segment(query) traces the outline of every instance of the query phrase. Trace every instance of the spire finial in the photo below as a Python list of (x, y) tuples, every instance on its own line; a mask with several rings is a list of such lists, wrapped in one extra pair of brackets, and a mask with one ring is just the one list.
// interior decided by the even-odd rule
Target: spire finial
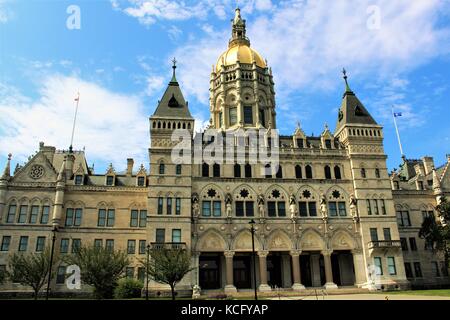
[(3, 174), (0, 178), (1, 179), (9, 179), (10, 175), (10, 163), (11, 161), (12, 155), (10, 152), (8, 155), (7, 161)]
[(173, 74), (171, 82), (175, 82), (173, 83), (177, 82), (176, 78), (176, 75), (177, 61), (175, 57), (174, 57), (172, 61), (173, 65), (172, 67), (173, 71)]
[(344, 67), (342, 71), (343, 75), (343, 78), (345, 82), (346, 86), (346, 92), (351, 92), (351, 90), (348, 83), (348, 79), (347, 72), (345, 68)]

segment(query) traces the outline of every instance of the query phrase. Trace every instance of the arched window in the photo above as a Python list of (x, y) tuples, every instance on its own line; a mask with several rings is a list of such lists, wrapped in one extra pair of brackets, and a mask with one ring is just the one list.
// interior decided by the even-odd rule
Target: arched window
[(177, 164), (176, 167), (176, 175), (181, 175), (182, 171), (182, 166), (181, 164)]
[(241, 178), (241, 165), (239, 164), (235, 164), (234, 167), (234, 177), (237, 178)]
[(213, 176), (216, 177), (220, 177), (220, 165), (216, 163), (213, 166)]
[(342, 178), (341, 173), (340, 167), (339, 166), (335, 166), (334, 169), (334, 173), (335, 179), (341, 180), (340, 179)]
[(250, 164), (246, 164), (245, 167), (245, 177), (247, 178), (251, 178), (252, 176), (252, 168)]
[(270, 166), (270, 164), (266, 164), (265, 167), (265, 178), (269, 178), (268, 179), (272, 178), (271, 164)]
[(380, 179), (379, 178), (381, 177), (380, 172), (380, 171), (377, 167), (375, 170), (375, 174), (376, 178)]
[(302, 179), (302, 169), (300, 165), (296, 165), (295, 168), (295, 174), (297, 179)]
[(361, 176), (362, 178), (366, 178), (366, 172), (365, 168), (361, 168)]
[(282, 167), (283, 166), (279, 165), (278, 168), (276, 175), (276, 178), (280, 179), (283, 178)]
[(329, 166), (327, 166), (329, 165), (325, 166), (324, 171), (325, 175), (325, 179), (331, 179), (331, 170)]
[(159, 174), (165, 174), (165, 167), (164, 163), (160, 163), (159, 168)]
[(312, 167), (309, 165), (308, 164), (305, 168), (305, 172), (306, 176), (307, 179), (311, 179), (313, 178)]
[(202, 166), (202, 177), (209, 177), (209, 165), (207, 163), (203, 163)]

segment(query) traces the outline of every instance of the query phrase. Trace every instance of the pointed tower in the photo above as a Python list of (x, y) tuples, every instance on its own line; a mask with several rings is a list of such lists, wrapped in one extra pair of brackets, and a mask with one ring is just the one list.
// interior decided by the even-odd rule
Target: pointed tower
[[(176, 59), (173, 63), (173, 76), (154, 113), (150, 118), (150, 126), (151, 144), (149, 149), (150, 169), (148, 180), (148, 191), (147, 240), (150, 245), (161, 241), (163, 237), (165, 242), (182, 242), (189, 248), (191, 243), (191, 201), (192, 179), (191, 158), (188, 163), (179, 163), (172, 158), (172, 152), (175, 146), (179, 144), (179, 140), (172, 141), (172, 135), (174, 131), (180, 129), (188, 134), (187, 142), (191, 144), (194, 127), (194, 122), (176, 77)], [(150, 290), (161, 290), (161, 285), (155, 282), (150, 282)], [(146, 177), (146, 172), (143, 166), (137, 176)], [(158, 238), (155, 236), (159, 228)], [(180, 283), (181, 287), (188, 284)]]
[(267, 63), (260, 54), (250, 47), (250, 41), (246, 35), (246, 21), (242, 19), (240, 9), (236, 8), (235, 16), (232, 20), (232, 36), (229, 41), (228, 48), (219, 58), (211, 74), (210, 81), (210, 99), (211, 127), (224, 130), (242, 128), (276, 128), (275, 95), (273, 78)]
[(0, 223), (2, 223), (2, 221), (4, 209), (6, 205), (6, 197), (8, 182), (10, 178), (10, 164), (12, 156), (12, 154), (8, 154), (8, 157), (6, 165), (3, 173), (1, 177), (0, 178)]
[[(363, 246), (362, 251), (366, 267), (373, 265), (375, 257), (393, 257), (397, 270), (397, 274), (394, 278), (387, 275), (381, 276), (381, 284), (390, 284), (395, 283), (401, 286), (409, 286), (405, 275), (402, 251), (397, 249), (400, 238), (398, 229), (390, 179), (388, 174), (386, 161), (387, 157), (384, 151), (383, 140), (383, 128), (374, 119), (356, 95), (350, 88), (345, 68), (343, 72), (345, 84), (345, 89), (334, 136), (340, 141), (346, 149), (349, 158), (351, 175), (353, 183), (353, 193), (357, 201), (357, 208), (360, 218), (358, 227)], [(376, 229), (380, 240), (382, 240), (383, 229), (389, 229), (393, 242), (378, 241), (372, 234)], [(371, 288), (373, 287), (368, 281), (365, 286)], [(366, 279), (371, 279), (368, 273)], [(383, 265), (388, 263), (384, 260)]]
[(56, 184), (56, 189), (54, 203), (53, 211), (52, 224), (54, 228), (58, 228), (60, 226), (61, 222), (64, 200), (66, 181), (67, 165), (66, 167), (67, 160), (67, 156), (65, 156), (60, 169), (58, 173)]

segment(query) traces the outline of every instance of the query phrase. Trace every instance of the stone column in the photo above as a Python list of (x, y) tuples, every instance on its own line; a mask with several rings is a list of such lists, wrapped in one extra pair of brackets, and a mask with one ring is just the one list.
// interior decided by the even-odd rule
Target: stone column
[(333, 282), (333, 277), (332, 268), (331, 257), (332, 251), (330, 250), (325, 250), (327, 251), (322, 251), (322, 254), (324, 258), (325, 273), (326, 277), (325, 289), (338, 289), (337, 285)]
[(269, 251), (258, 251), (259, 260), (260, 276), (260, 280), (259, 291), (264, 292), (272, 291), (271, 290), (270, 286), (268, 284), (267, 269), (267, 257), (269, 253)]
[(359, 287), (363, 287), (366, 282), (367, 282), (366, 277), (366, 272), (365, 268), (364, 257), (361, 249), (354, 249), (356, 250), (352, 250), (353, 261), (355, 273), (355, 286)]
[(224, 252), (226, 264), (226, 280), (225, 293), (236, 293), (237, 291), (236, 287), (234, 286), (233, 273), (233, 263), (234, 251), (226, 251)]
[(301, 278), (300, 263), (299, 259), (301, 252), (302, 251), (294, 250), (290, 252), (290, 253), (292, 260), (293, 281), (294, 282), (292, 288), (295, 291), (303, 290), (305, 289), (304, 285), (301, 284)]

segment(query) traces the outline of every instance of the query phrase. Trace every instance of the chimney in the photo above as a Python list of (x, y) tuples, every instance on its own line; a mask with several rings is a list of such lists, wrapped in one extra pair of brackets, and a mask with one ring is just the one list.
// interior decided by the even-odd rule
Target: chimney
[(127, 176), (132, 176), (133, 168), (134, 164), (134, 160), (132, 158), (128, 158), (127, 161), (127, 170), (126, 172)]
[(44, 142), (40, 142), (39, 145), (39, 151), (43, 153), (48, 159), (51, 163), (53, 163), (54, 155), (56, 151), (56, 148), (54, 147), (49, 146), (45, 146)]
[(425, 170), (425, 175), (432, 173), (434, 166), (434, 161), (433, 157), (425, 157), (421, 160), (423, 161), (423, 165)]
[(419, 175), (423, 176), (424, 174), (423, 170), (423, 166), (419, 163), (415, 165), (414, 168), (415, 172), (417, 176)]

